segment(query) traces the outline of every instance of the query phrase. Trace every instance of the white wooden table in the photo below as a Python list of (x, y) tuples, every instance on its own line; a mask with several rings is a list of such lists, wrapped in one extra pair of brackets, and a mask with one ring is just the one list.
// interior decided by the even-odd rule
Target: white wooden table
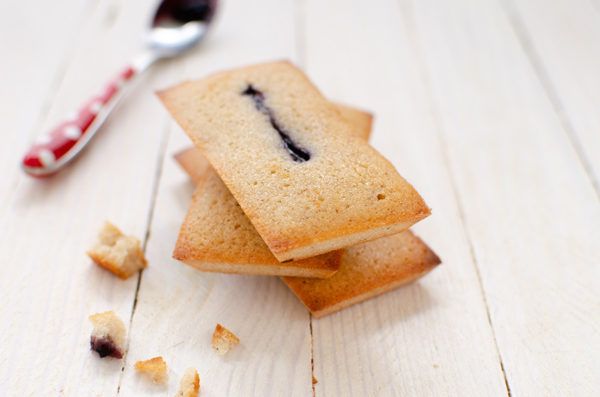
[[(49, 127), (106, 81), (138, 49), (154, 0), (38, 0), (34, 2), (0, 2), (0, 137), (0, 392), (0, 396), (109, 396), (172, 395), (184, 368), (195, 365), (201, 374), (203, 396), (600, 396), (600, 0), (380, 0), (369, 2), (354, 0), (225, 0), (211, 39), (185, 57), (158, 65), (138, 86), (75, 165), (49, 180), (31, 180), (18, 169), (19, 158), (34, 136)], [(152, 94), (156, 89), (223, 68), (286, 57), (301, 65), (329, 98), (372, 110), (377, 115), (373, 142), (418, 189), (433, 209), (433, 215), (415, 229), (443, 259), (443, 265), (420, 282), (322, 319), (313, 319), (277, 278), (202, 274), (169, 258), (193, 188), (172, 159), (172, 154), (189, 143)], [(123, 282), (93, 265), (84, 253), (105, 218), (144, 240), (150, 267), (139, 276)], [(129, 345), (125, 360), (101, 360), (89, 351), (90, 313), (113, 309), (128, 323)], [(134, 361), (161, 354), (171, 367), (169, 387), (152, 387), (133, 372)], [(242, 346), (223, 359), (210, 351), (209, 340), (216, 321), (224, 324), (240, 335)], [(311, 375), (319, 379), (313, 391)]]

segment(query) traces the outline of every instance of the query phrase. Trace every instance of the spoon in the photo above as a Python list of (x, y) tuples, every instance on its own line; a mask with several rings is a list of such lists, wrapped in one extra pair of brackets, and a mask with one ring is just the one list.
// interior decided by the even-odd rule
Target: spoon
[(50, 175), (58, 171), (78, 155), (96, 133), (132, 83), (135, 77), (140, 75), (159, 59), (174, 57), (193, 47), (205, 37), (216, 10), (217, 0), (163, 0), (157, 8), (147, 36), (147, 48), (106, 85), (103, 91), (86, 102), (84, 106), (50, 131), (36, 140), (24, 157), (21, 164), (24, 171), (32, 176), (41, 177)]

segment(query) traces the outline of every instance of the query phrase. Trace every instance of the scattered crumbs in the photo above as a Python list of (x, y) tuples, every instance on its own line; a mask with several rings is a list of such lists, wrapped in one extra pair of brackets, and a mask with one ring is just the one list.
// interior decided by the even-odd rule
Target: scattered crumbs
[(161, 356), (159, 356), (147, 360), (137, 361), (135, 364), (135, 369), (139, 372), (149, 377), (155, 383), (160, 384), (164, 383), (167, 379), (168, 375), (168, 371), (167, 364)]
[(91, 350), (97, 352), (101, 358), (107, 357), (122, 358), (124, 350), (126, 335), (126, 330), (123, 322), (112, 310), (92, 315), (89, 318), (93, 325), (93, 329), (91, 334), (90, 343)]
[(200, 380), (198, 372), (195, 368), (188, 368), (181, 379), (179, 389), (175, 397), (198, 397), (200, 390)]
[(239, 344), (240, 340), (236, 335), (224, 327), (220, 324), (217, 324), (214, 331), (211, 344), (216, 353), (220, 355), (224, 355), (230, 350), (234, 347)]

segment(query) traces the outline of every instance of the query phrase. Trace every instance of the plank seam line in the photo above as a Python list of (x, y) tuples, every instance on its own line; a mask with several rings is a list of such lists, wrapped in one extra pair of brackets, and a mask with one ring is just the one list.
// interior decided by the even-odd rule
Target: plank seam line
[(546, 95), (550, 102), (554, 112), (557, 116), (563, 129), (567, 135), (570, 142), (598, 198), (600, 198), (600, 182), (597, 180), (590, 162), (577, 135), (576, 130), (566, 112), (557, 90), (553, 83), (541, 57), (536, 50), (532, 40), (523, 21), (519, 15), (512, 0), (505, 2), (501, 2), (501, 7), (505, 12), (517, 39)]
[(442, 127), (440, 117), (433, 102), (435, 101), (430, 94), (431, 110), (438, 137), (443, 149), (442, 151), (443, 161), (448, 170), (448, 174), (453, 195), (455, 199), (459, 216), (469, 249), (469, 255), (473, 264), (476, 274), (481, 295), (484, 302), (487, 320), (490, 327), (505, 385), (507, 391), (508, 397), (512, 396), (511, 390), (497, 338), (490, 310), (488, 301), (480, 271), (478, 262), (473, 243), (472, 237), (467, 224), (464, 206), (460, 198), (458, 191), (457, 183), (453, 172), (450, 163), (447, 144), (441, 133)]
[[(474, 247), (471, 235), (469, 231), (463, 204), (459, 196), (458, 187), (451, 165), (449, 152), (447, 143), (443, 133), (443, 123), (435, 97), (427, 68), (422, 51), (422, 47), (414, 13), (414, 8), (411, 0), (407, 12), (399, 11), (407, 27), (407, 32), (411, 37), (414, 44), (415, 58), (419, 66), (420, 73), (420, 77), (426, 90), (426, 94), (434, 125), (436, 134), (441, 145), (443, 161), (446, 167), (453, 195), (455, 199), (458, 212), (465, 238), (468, 244), (470, 257), (477, 277), (479, 288), (484, 304), (487, 318), (504, 382), (508, 397), (512, 396), (511, 390), (497, 338), (489, 306)], [(400, 0), (397, 4), (402, 8)]]
[(312, 390), (312, 397), (316, 397), (316, 389), (314, 381), (315, 377), (314, 364), (314, 352), (313, 329), (313, 317), (311, 313), (309, 313), (309, 319), (310, 341), (310, 353), (311, 375), (311, 379), (310, 379)]
[[(151, 227), (154, 215), (160, 183), (162, 175), (167, 147), (167, 145), (171, 132), (169, 121), (165, 120), (166, 124), (163, 128), (162, 137), (159, 144), (159, 149), (157, 154), (155, 175), (150, 200), (150, 204), (146, 220), (146, 231), (144, 236), (143, 247), (144, 256), (146, 254), (147, 246), (151, 233)], [(127, 344), (125, 350), (125, 354), (117, 388), (116, 396), (119, 396), (125, 369), (129, 361), (127, 361), (134, 315), (137, 307), (139, 295), (144, 269), (139, 272), (129, 320)]]

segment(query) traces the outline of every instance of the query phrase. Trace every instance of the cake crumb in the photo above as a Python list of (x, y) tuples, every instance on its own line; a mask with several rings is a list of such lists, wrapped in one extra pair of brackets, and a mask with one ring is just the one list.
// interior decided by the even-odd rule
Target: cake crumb
[(167, 364), (161, 356), (159, 356), (147, 360), (139, 361), (135, 362), (135, 368), (137, 371), (150, 377), (154, 383), (161, 384), (165, 382), (168, 376), (167, 368)]
[(122, 279), (126, 279), (148, 265), (144, 255), (139, 239), (132, 236), (126, 236), (114, 225), (106, 221), (98, 236), (98, 240), (95, 246), (87, 252), (88, 256), (98, 265), (111, 272)]
[(92, 315), (89, 318), (93, 325), (90, 341), (91, 350), (97, 352), (101, 358), (109, 356), (119, 359), (123, 357), (126, 335), (124, 323), (112, 310)]
[(200, 390), (200, 378), (198, 373), (195, 368), (188, 368), (181, 379), (179, 389), (175, 397), (198, 397)]
[(230, 350), (234, 347), (239, 344), (240, 340), (236, 335), (224, 327), (220, 324), (217, 324), (214, 331), (212, 338), (212, 348), (220, 355), (224, 355)]

